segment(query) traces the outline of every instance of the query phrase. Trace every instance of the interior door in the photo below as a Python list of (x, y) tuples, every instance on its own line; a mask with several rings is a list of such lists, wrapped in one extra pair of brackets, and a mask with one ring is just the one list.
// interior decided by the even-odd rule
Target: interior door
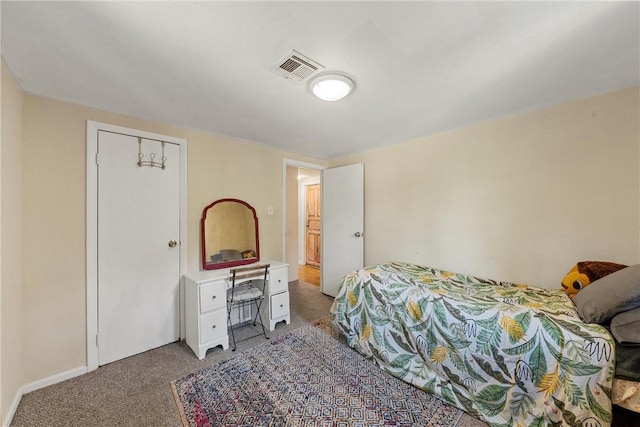
[(328, 169), (324, 170), (322, 174), (322, 217), (321, 284), (322, 292), (331, 296), (336, 296), (342, 278), (348, 273), (363, 266), (364, 234), (364, 191), (363, 164), (359, 163), (351, 165)]
[[(101, 130), (98, 135), (98, 354), (98, 364), (102, 365), (176, 341), (179, 337), (180, 229), (180, 150), (177, 144), (145, 139)], [(166, 168), (138, 165), (140, 152), (147, 162), (153, 152), (157, 163), (166, 158)]]
[(320, 184), (306, 185), (305, 199), (306, 203), (306, 223), (306, 264), (317, 267), (320, 267), (320, 227), (321, 215), (320, 188)]

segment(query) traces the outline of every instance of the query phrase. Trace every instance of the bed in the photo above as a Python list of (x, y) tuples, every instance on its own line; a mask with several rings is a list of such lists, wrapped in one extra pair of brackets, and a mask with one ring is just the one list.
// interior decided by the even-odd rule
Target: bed
[(548, 425), (609, 426), (612, 419), (612, 393), (616, 392), (614, 383), (615, 363), (615, 341), (604, 326), (584, 323), (578, 316), (573, 303), (563, 291), (489, 280), (406, 263), (388, 263), (357, 270), (345, 276), (331, 310), (333, 324), (347, 339), (349, 345), (370, 358), (384, 370), (495, 426)]
[(634, 346), (622, 345), (616, 341), (616, 371), (614, 379), (611, 397), (612, 403), (629, 410), (639, 413), (636, 418), (640, 420), (640, 347)]

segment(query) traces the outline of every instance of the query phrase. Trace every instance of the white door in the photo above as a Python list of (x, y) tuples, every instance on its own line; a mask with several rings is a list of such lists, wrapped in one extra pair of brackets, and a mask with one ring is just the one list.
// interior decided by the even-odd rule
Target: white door
[[(178, 145), (100, 130), (98, 134), (98, 209), (98, 255), (98, 364), (102, 365), (176, 341), (179, 337), (180, 229), (180, 150)], [(156, 163), (166, 157), (166, 168), (137, 165), (140, 151), (145, 155), (144, 160), (150, 160), (150, 154), (154, 153)]]
[(328, 169), (324, 170), (322, 174), (322, 208), (321, 283), (322, 293), (336, 297), (341, 279), (348, 273), (363, 266), (364, 230), (364, 194), (363, 165), (359, 163), (351, 165)]

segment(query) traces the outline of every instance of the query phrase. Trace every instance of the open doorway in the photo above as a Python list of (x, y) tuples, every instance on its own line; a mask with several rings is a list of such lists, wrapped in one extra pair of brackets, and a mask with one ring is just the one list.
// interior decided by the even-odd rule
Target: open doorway
[(299, 193), (298, 207), (299, 227), (299, 280), (320, 287), (320, 282), (321, 252), (320, 248), (321, 240), (321, 195), (319, 171), (304, 169), (298, 169)]
[(285, 175), (284, 184), (284, 203), (283, 228), (284, 232), (283, 241), (283, 260), (289, 264), (289, 281), (300, 280), (316, 286), (320, 289), (321, 282), (320, 273), (321, 260), (320, 241), (322, 223), (321, 216), (321, 172), (323, 166), (285, 159), (284, 168)]

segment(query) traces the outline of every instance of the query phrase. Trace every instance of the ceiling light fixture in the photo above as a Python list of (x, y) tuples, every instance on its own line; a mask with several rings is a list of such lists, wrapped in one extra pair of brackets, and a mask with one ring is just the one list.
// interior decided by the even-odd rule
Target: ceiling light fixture
[(313, 79), (310, 83), (310, 90), (315, 96), (325, 101), (337, 101), (344, 98), (352, 92), (354, 88), (354, 83), (352, 79), (343, 75), (335, 74), (324, 74)]

